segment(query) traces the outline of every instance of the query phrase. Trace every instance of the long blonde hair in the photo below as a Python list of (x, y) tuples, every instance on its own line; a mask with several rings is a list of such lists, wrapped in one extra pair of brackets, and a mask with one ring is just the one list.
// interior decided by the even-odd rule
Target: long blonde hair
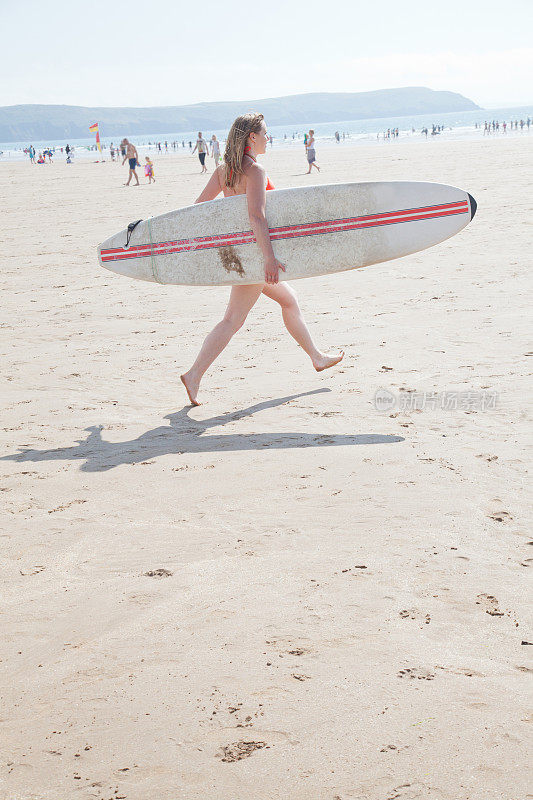
[(248, 137), (251, 133), (259, 133), (264, 118), (263, 114), (255, 112), (250, 112), (236, 118), (232, 125), (227, 138), (224, 156), (224, 178), (226, 186), (234, 188), (244, 173), (243, 163)]

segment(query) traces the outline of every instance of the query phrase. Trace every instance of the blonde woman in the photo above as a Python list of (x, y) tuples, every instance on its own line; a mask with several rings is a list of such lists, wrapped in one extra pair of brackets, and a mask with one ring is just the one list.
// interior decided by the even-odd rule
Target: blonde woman
[(217, 167), (219, 163), (220, 159), (220, 144), (215, 134), (213, 134), (211, 138), (211, 155), (215, 162), (215, 167)]
[(232, 286), (227, 308), (223, 318), (207, 336), (193, 365), (181, 378), (191, 403), (199, 406), (197, 397), (203, 375), (244, 323), (250, 310), (262, 294), (277, 302), (281, 308), (283, 321), (288, 331), (310, 358), (316, 371), (322, 371), (340, 362), (344, 354), (330, 355), (319, 350), (314, 343), (302, 315), (294, 290), (285, 283), (279, 283), (279, 271), (285, 272), (285, 266), (276, 259), (270, 239), (268, 225), (265, 214), (266, 204), (266, 190), (274, 188), (261, 165), (257, 161), (257, 157), (265, 153), (268, 140), (266, 125), (262, 114), (250, 113), (238, 117), (234, 122), (227, 138), (223, 164), (217, 167), (196, 203), (213, 200), (221, 192), (227, 197), (246, 194), (250, 224), (258, 246), (261, 250), (264, 258), (265, 282), (257, 284)]

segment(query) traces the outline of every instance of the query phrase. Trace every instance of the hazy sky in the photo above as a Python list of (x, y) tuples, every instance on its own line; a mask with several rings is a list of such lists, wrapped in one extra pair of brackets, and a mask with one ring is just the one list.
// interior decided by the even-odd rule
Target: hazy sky
[(309, 0), (302, 2), (279, 0), (246, 3), (233, 0), (167, 0), (116, 2), (65, 0), (0, 0), (2, 27), (0, 105), (31, 103), (119, 106), (175, 105), (226, 99), (243, 100), (315, 91), (360, 91), (403, 86), (423, 86), (460, 92), (482, 105), (533, 103), (533, 0)]

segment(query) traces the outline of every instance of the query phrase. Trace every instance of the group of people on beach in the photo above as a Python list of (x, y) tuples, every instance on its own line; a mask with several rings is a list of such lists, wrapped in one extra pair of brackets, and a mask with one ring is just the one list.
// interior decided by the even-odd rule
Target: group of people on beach
[[(221, 159), (220, 142), (214, 133), (208, 141), (204, 138), (203, 133), (199, 130), (197, 139), (193, 149), (191, 141), (189, 145), (192, 156), (197, 152), (202, 174), (208, 173), (206, 161), (207, 156), (213, 157), (215, 171), (218, 167)], [(113, 161), (121, 156), (123, 165), (128, 159), (129, 167), (128, 181), (123, 185), (129, 186), (134, 178), (136, 186), (140, 184), (136, 169), (140, 166), (137, 148), (126, 138), (121, 141), (120, 148), (115, 149), (112, 142), (110, 146), (110, 154)], [(313, 167), (320, 172), (320, 168), (316, 161), (316, 154), (314, 129), (304, 135), (304, 143), (308, 167), (307, 175), (311, 173)], [(153, 163), (150, 158), (146, 155), (144, 171), (149, 183), (155, 182), (155, 175)], [(267, 140), (272, 147), (273, 136), (269, 136)], [(160, 143), (158, 143), (159, 151), (161, 151)], [(166, 141), (164, 146), (169, 146)]]
[[(529, 116), (528, 119), (512, 120), (508, 124), (505, 120), (501, 123), (495, 119), (491, 122), (485, 121), (483, 131), (484, 135), (488, 135), (492, 133), (499, 132), (500, 126), (505, 134), (507, 131), (507, 126), (511, 130), (517, 131), (519, 127), (522, 132), (525, 126), (529, 132), (532, 120)], [(478, 127), (478, 123), (476, 123), (476, 128)]]
[[(134, 187), (140, 184), (136, 169), (141, 166), (138, 153), (136, 147), (125, 137), (121, 142), (119, 151), (122, 157), (122, 166), (128, 160), (129, 169), (128, 180), (124, 185), (129, 186), (133, 177), (135, 179)], [(149, 184), (155, 183), (155, 172), (153, 163), (149, 156), (145, 156), (144, 172)]]
[(47, 163), (46, 159), (48, 159), (48, 163), (52, 163), (52, 160), (55, 150), (50, 148), (44, 149), (40, 152), (37, 153), (33, 145), (29, 145), (29, 146), (25, 151), (30, 159), (30, 163), (35, 164), (43, 164)]
[[(205, 163), (205, 159), (209, 154), (213, 158), (215, 165), (215, 169), (218, 165), (220, 160), (220, 144), (215, 134), (213, 134), (209, 142), (204, 139), (201, 131), (199, 131), (197, 141), (190, 155), (194, 155), (197, 150), (199, 159), (201, 166), (201, 172), (202, 174), (207, 172), (207, 167)], [(189, 147), (191, 147), (192, 142), (189, 142)]]
[[(214, 133), (210, 139), (204, 139), (202, 132), (198, 132), (198, 137), (193, 148), (193, 141), (181, 140), (181, 146), (184, 150), (187, 146), (192, 156), (197, 152), (201, 167), (201, 174), (207, 173), (206, 157), (213, 157), (215, 170), (221, 159), (221, 144)], [(496, 120), (474, 123), (474, 129), (483, 131), (483, 135), (488, 135), (511, 131), (529, 132), (533, 120), (529, 116), (526, 118), (512, 119), (508, 122)], [(68, 164), (72, 163), (73, 148), (67, 144), (66, 147), (48, 147), (37, 152), (33, 145), (24, 148), (24, 152), (29, 158), (32, 164), (52, 163), (52, 159), (57, 150), (66, 153)], [(313, 168), (320, 169), (316, 161), (315, 135), (313, 129), (303, 135), (309, 174)], [(127, 140), (123, 140), (117, 147), (112, 142), (109, 147), (110, 160), (124, 163), (125, 151), (127, 147)], [(148, 142), (149, 147), (154, 146), (159, 154), (179, 150), (180, 141), (165, 141)], [(440, 124), (432, 124), (429, 129), (427, 125), (420, 129), (421, 135), (427, 138), (429, 134), (434, 137), (445, 131), (445, 126)], [(399, 127), (393, 127), (377, 134), (377, 140), (390, 141), (400, 137)], [(145, 175), (149, 183), (155, 182), (155, 174), (153, 164), (148, 157), (144, 166)], [(334, 131), (334, 139), (337, 144), (345, 140), (349, 134)], [(292, 140), (301, 139), (301, 134), (293, 131)], [(273, 147), (273, 135), (268, 135), (268, 143)], [(96, 150), (96, 145), (84, 146), (89, 150)], [(288, 135), (284, 134), (283, 141), (287, 141)], [(416, 133), (414, 126), (410, 132)], [(133, 176), (130, 175), (127, 186)], [(134, 177), (138, 180), (136, 173)]]
[[(210, 140), (204, 139), (202, 132), (199, 131), (196, 143), (191, 153), (193, 155), (197, 152), (201, 167), (201, 174), (207, 173), (206, 157), (209, 155), (214, 159), (215, 170), (218, 166), (221, 158), (220, 143), (215, 134), (213, 134)], [(310, 130), (309, 133), (304, 135), (304, 144), (309, 168), (307, 174), (311, 173), (313, 166), (320, 172), (320, 168), (316, 162), (316, 156), (314, 130)], [(272, 147), (273, 141), (273, 137), (269, 135), (267, 141)], [(189, 148), (193, 144), (189, 141)]]

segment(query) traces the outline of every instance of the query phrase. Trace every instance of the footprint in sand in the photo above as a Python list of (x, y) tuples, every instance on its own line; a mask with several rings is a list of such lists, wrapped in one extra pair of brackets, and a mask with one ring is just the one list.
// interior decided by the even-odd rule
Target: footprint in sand
[(421, 796), (417, 789), (410, 791), (411, 783), (407, 783), (398, 786), (394, 788), (387, 793), (386, 800), (400, 800), (401, 797), (405, 800), (410, 800)]
[(173, 573), (166, 569), (162, 568), (157, 569), (148, 571), (143, 575), (149, 577), (158, 578), (169, 577), (173, 575)]
[(494, 596), (485, 594), (481, 594), (477, 596), (476, 604), (480, 605), (485, 612), (491, 616), (504, 617), (504, 612), (499, 609), (498, 602)]
[(37, 566), (30, 567), (30, 571), (26, 572), (19, 571), (22, 576), (25, 576), (30, 575), (30, 576), (38, 574), (41, 572), (46, 569), (46, 567), (41, 565), (35, 565)]
[(489, 518), (502, 523), (505, 522), (509, 522), (513, 519), (512, 515), (508, 512), (504, 510), (500, 510), (487, 515)]
[(401, 752), (401, 751), (409, 748), (409, 746), (407, 745), (402, 747), (394, 745), (395, 744), (388, 744), (381, 748), (380, 751), (382, 753), (394, 751), (395, 752)]
[(426, 680), (433, 680), (436, 675), (428, 670), (426, 670), (419, 668), (404, 668), (397, 673), (398, 677), (403, 678), (407, 677), (411, 679)]
[[(366, 573), (360, 572), (363, 570), (367, 570), (367, 565), (354, 565), (353, 567), (341, 569), (341, 573), (344, 574), (348, 573), (352, 573), (352, 576), (356, 577)], [(333, 573), (336, 575), (339, 573)]]
[(297, 656), (301, 656), (307, 654), (311, 652), (311, 650), (309, 649), (299, 647), (297, 648), (286, 651), (289, 655)]
[(420, 612), (416, 609), (404, 609), (399, 612), (399, 616), (403, 619), (407, 619), (418, 620), (424, 622), (425, 624), (429, 624), (431, 620), (431, 617), (427, 612), (424, 616), (423, 612)]
[(501, 617), (506, 616), (510, 618), (514, 623), (515, 627), (519, 627), (519, 623), (516, 618), (514, 612), (508, 609), (502, 611), (499, 607), (498, 601), (494, 596), (483, 593), (478, 595), (476, 600), (476, 604), (480, 605), (485, 612), (491, 616)]
[(281, 636), (275, 636), (268, 640), (265, 640), (266, 645), (277, 650), (282, 654), (286, 654), (296, 656), (308, 655), (312, 652), (312, 648), (311, 648), (305, 644), (299, 642), (295, 642), (291, 637)]
[(62, 511), (74, 505), (79, 504), (83, 504), (88, 501), (85, 499), (75, 499), (53, 509), (48, 510), (48, 514), (56, 513), (57, 512)]
[(222, 746), (216, 754), (216, 756), (223, 762), (229, 763), (241, 760), (250, 757), (256, 750), (269, 747), (266, 742), (260, 741), (240, 741)]

